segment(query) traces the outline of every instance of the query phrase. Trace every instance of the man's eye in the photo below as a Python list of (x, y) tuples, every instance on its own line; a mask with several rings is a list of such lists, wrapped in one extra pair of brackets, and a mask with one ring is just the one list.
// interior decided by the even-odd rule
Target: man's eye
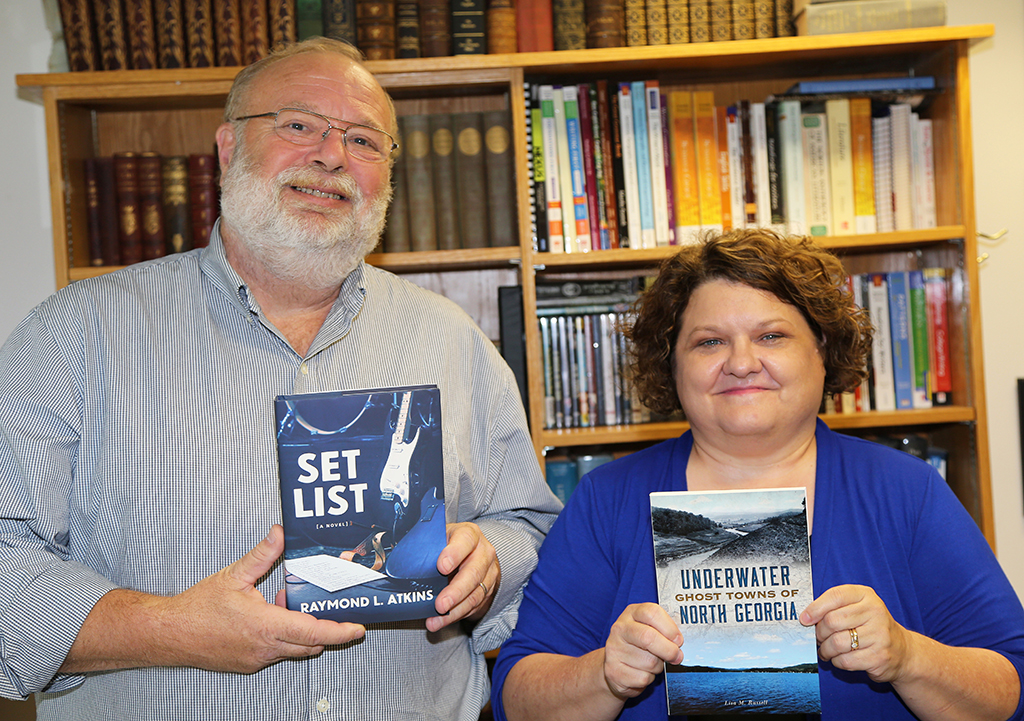
[(310, 132), (310, 128), (305, 124), (299, 121), (289, 121), (284, 127), (288, 130), (292, 132), (299, 133), (306, 133)]
[(353, 133), (350, 129), (347, 134), (348, 142), (374, 150), (379, 150), (378, 144), (370, 137), (364, 134), (358, 133)]

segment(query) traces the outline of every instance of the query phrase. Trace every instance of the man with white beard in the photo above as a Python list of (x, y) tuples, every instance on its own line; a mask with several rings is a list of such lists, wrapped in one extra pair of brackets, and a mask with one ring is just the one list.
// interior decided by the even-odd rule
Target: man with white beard
[[(514, 625), (521, 591), (559, 506), (541, 478), (513, 376), (484, 335), (450, 302), (363, 262), (385, 225), (396, 131), (394, 105), (349, 45), (318, 38), (292, 46), (241, 71), (234, 84), (216, 137), (222, 173), (222, 216), (207, 248), (144, 263), (66, 287), (32, 311), (0, 350), (0, 693), (12, 699), (36, 694), (38, 719), (476, 719), (489, 694), (483, 653), (503, 643)], [(448, 542), (436, 565), (450, 582), (435, 600), (437, 615), (423, 621), (364, 626), (318, 619), (283, 608), (282, 536), (272, 401), (280, 394), (435, 384), (441, 390)]]

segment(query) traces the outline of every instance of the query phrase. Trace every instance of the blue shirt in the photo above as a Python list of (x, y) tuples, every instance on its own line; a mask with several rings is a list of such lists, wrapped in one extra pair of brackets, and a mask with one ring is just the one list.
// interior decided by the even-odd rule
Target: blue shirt
[[(819, 419), (816, 434), (817, 454), (811, 559), (815, 597), (841, 583), (873, 587), (898, 623), (947, 645), (989, 648), (1006, 656), (1024, 678), (1024, 610), (979, 529), (933, 467), (905, 453), (831, 431)], [(496, 719), (505, 719), (500, 697), (507, 672), (524, 656), (539, 652), (578, 656), (604, 646), (613, 623), (628, 604), (657, 601), (649, 493), (686, 490), (686, 472), (693, 438), (690, 432), (591, 471), (577, 487), (541, 549), (538, 567), (525, 589), (518, 625), (511, 639), (504, 644), (494, 670), (492, 699)], [(888, 684), (873, 684), (864, 672), (846, 672), (819, 661), (823, 720), (914, 719)], [(628, 701), (619, 718), (632, 721), (668, 718), (664, 673), (639, 696)], [(1013, 719), (1024, 719), (1024, 693)], [(798, 605), (798, 613), (813, 599)]]
[[(208, 248), (149, 262), (66, 287), (32, 311), (0, 351), (0, 695), (15, 698), (38, 692), (38, 719), (269, 718), (364, 719), (476, 719), (489, 691), (483, 652), (501, 645), (514, 627), (522, 585), (535, 565), (537, 548), (560, 507), (541, 477), (514, 377), (491, 343), (455, 304), (386, 272), (361, 264), (343, 283), (340, 295), (305, 357), (299, 357), (267, 319), (225, 257), (217, 232)], [(429, 635), (420, 621), (369, 629), (363, 642), (307, 660), (282, 662), (250, 676), (184, 668), (148, 668), (84, 675), (56, 673), (91, 607), (109, 590), (122, 587), (159, 595), (174, 595), (243, 556), (281, 519), (273, 404), (278, 394), (433, 384), (441, 389), (447, 522), (475, 521), (497, 550), (503, 578), (489, 613), (470, 631), (460, 623)], [(284, 584), (279, 566), (258, 588), (269, 601)]]

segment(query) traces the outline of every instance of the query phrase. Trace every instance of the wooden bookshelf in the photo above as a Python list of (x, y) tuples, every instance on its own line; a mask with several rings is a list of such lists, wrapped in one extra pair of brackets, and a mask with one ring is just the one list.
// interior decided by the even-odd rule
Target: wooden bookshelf
[[(677, 436), (686, 424), (668, 423), (561, 430), (543, 430), (543, 385), (540, 340), (536, 322), (535, 281), (544, 275), (586, 274), (651, 268), (673, 252), (672, 248), (606, 251), (577, 254), (537, 253), (531, 239), (524, 87), (529, 82), (586, 82), (598, 79), (657, 79), (663, 90), (713, 90), (717, 104), (761, 100), (802, 80), (908, 74), (935, 75), (939, 91), (926, 110), (934, 125), (938, 227), (926, 230), (821, 239), (840, 254), (850, 272), (904, 270), (933, 265), (955, 269), (950, 318), (953, 338), (954, 405), (930, 410), (823, 416), (832, 427), (856, 433), (921, 432), (950, 451), (949, 482), (990, 541), (994, 540), (980, 322), (968, 63), (970, 43), (994, 35), (991, 25), (663, 46), (382, 61), (367, 64), (394, 97), (398, 114), (503, 108), (512, 113), (520, 247), (373, 255), (368, 260), (449, 295), (461, 290), (459, 300), (493, 337), (497, 313), (495, 285), (519, 283), (523, 286), (531, 428), (539, 459), (549, 450), (599, 445), (614, 451)], [(82, 159), (127, 150), (150, 150), (163, 154), (211, 153), (225, 98), (237, 68), (198, 69), (18, 75), (19, 94), (45, 107), (57, 287), (112, 270), (89, 266)]]

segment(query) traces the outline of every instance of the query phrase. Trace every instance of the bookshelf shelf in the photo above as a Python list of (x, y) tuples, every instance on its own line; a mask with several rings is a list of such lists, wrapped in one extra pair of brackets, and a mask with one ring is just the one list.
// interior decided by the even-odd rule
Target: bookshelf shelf
[[(850, 272), (904, 270), (933, 265), (955, 270), (950, 299), (955, 405), (928, 410), (824, 415), (829, 426), (853, 433), (920, 432), (950, 451), (949, 482), (992, 543), (994, 539), (982, 356), (967, 61), (970, 44), (993, 35), (991, 24), (849, 34), (676, 45), (369, 62), (368, 67), (392, 93), (399, 114), (504, 108), (511, 112), (520, 235), (519, 247), (370, 255), (368, 260), (456, 298), (491, 335), (497, 326), (496, 285), (517, 283), (523, 286), (526, 366), (530, 401), (528, 412), (539, 459), (549, 450), (600, 446), (610, 452), (675, 437), (688, 426), (681, 422), (564, 430), (543, 430), (543, 379), (535, 294), (537, 278), (629, 275), (655, 269), (675, 248), (630, 249), (568, 254), (536, 253), (530, 231), (525, 82), (576, 83), (602, 79), (657, 79), (664, 90), (713, 90), (716, 103), (763, 99), (801, 80), (914, 74), (935, 76), (938, 90), (924, 111), (934, 123), (938, 228), (905, 232), (821, 238), (820, 243), (837, 251)], [(18, 94), (45, 107), (57, 286), (113, 270), (89, 266), (85, 237), (86, 221), (81, 160), (122, 150), (149, 150), (170, 154), (210, 152), (226, 95), (238, 68), (197, 69), (18, 75)]]

